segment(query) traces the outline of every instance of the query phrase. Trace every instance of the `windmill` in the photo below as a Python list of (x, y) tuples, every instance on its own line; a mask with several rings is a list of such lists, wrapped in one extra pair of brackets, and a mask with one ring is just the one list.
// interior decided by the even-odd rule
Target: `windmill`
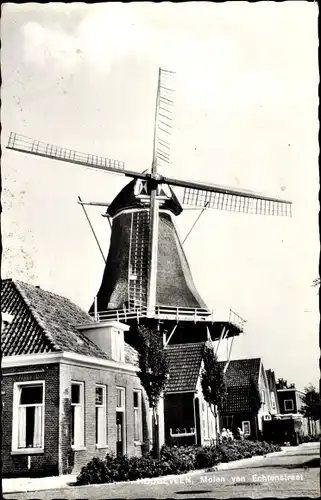
[[(151, 168), (142, 172), (127, 169), (123, 162), (91, 154), (86, 154), (35, 140), (11, 132), (7, 148), (20, 152), (122, 175), (131, 179), (110, 204), (90, 202), (94, 205), (109, 205), (106, 214), (112, 220), (110, 248), (100, 289), (90, 310), (97, 320), (117, 319), (132, 324), (142, 321), (163, 325), (163, 329), (171, 332), (165, 342), (169, 341), (175, 331), (180, 332), (180, 341), (202, 341), (205, 335), (213, 339), (233, 337), (243, 330), (244, 320), (230, 310), (227, 318), (220, 318), (210, 311), (196, 290), (185, 253), (173, 219), (183, 211), (183, 206), (202, 210), (210, 208), (244, 213), (291, 216), (291, 202), (244, 190), (161, 175), (160, 167), (170, 162), (170, 140), (174, 91), (170, 84), (175, 73), (159, 68), (154, 126), (153, 154)], [(174, 191), (175, 186), (185, 189), (181, 205)]]

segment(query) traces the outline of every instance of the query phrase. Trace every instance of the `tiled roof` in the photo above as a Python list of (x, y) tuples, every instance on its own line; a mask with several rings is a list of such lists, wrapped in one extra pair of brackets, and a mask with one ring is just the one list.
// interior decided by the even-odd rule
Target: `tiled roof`
[(200, 343), (180, 344), (167, 346), (165, 350), (166, 350), (167, 359), (169, 364), (169, 379), (166, 386), (166, 392), (192, 391), (196, 389), (196, 385), (200, 370), (204, 350), (205, 342)]
[[(231, 360), (228, 366), (226, 373), (226, 383), (228, 387), (242, 387), (249, 384), (251, 376), (256, 380), (258, 380), (261, 360), (260, 358), (248, 358), (250, 359)], [(225, 361), (220, 362), (223, 367), (225, 366)]]
[[(245, 412), (250, 410), (249, 390), (251, 375), (257, 383), (258, 381), (261, 362), (261, 358), (251, 358), (253, 359), (232, 360), (229, 364), (226, 373), (227, 397), (223, 410), (223, 412), (227, 412), (231, 413), (238, 412)], [(221, 362), (223, 366), (226, 362)]]
[[(71, 352), (103, 359), (111, 359), (109, 356), (77, 329), (77, 325), (93, 322), (93, 318), (68, 299), (29, 284), (16, 280), (7, 279), (1, 281), (1, 311), (13, 315), (12, 323), (6, 325), (1, 334), (1, 344), (3, 356), (7, 356), (51, 352)], [(126, 344), (125, 349), (125, 361), (137, 365), (137, 354), (135, 350)]]

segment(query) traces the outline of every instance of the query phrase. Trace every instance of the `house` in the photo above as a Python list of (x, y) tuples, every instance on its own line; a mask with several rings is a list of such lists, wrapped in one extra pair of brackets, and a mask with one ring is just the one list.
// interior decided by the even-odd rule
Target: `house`
[(169, 366), (169, 376), (164, 395), (164, 412), (165, 442), (178, 445), (193, 444), (205, 445), (210, 444), (215, 437), (215, 422), (213, 413), (203, 397), (200, 380), (205, 342), (181, 344), (168, 345), (165, 349)]
[[(254, 438), (263, 431), (263, 423), (264, 419), (271, 419), (272, 406), (269, 385), (261, 358), (249, 358), (251, 359), (231, 360), (226, 371), (227, 398), (220, 414), (220, 428), (229, 428), (235, 436), (238, 427), (242, 429), (245, 437), (250, 437)], [(251, 410), (250, 389), (251, 377), (259, 389), (261, 400), (261, 407), (255, 415)], [(226, 362), (221, 362), (223, 366)]]
[(104, 457), (107, 452), (114, 452), (118, 454), (141, 455), (144, 441), (150, 438), (150, 423), (147, 399), (138, 377), (137, 352), (124, 342), (124, 331), (130, 327), (115, 321), (95, 323), (91, 317), (68, 299), (20, 281), (7, 279), (2, 281), (1, 299), (2, 325), (1, 343), (2, 349), (2, 459), (4, 476), (39, 475), (54, 475), (78, 472), (93, 456)]
[(305, 392), (297, 390), (294, 384), (288, 384), (286, 380), (279, 378), (276, 385), (279, 407), (279, 414), (295, 414), (299, 413), (303, 405), (302, 397)]
[(280, 412), (279, 409), (279, 405), (277, 391), (275, 375), (274, 370), (273, 372), (271, 369), (267, 370), (266, 371), (266, 375), (269, 387), (270, 392), (271, 404), (271, 414), (274, 415), (278, 414)]

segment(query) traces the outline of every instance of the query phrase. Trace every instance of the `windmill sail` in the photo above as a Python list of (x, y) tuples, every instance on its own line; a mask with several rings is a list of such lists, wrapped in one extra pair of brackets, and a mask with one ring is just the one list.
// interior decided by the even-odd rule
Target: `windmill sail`
[(174, 94), (173, 83), (175, 73), (161, 68), (159, 70), (159, 76), (156, 108), (155, 121), (154, 155), (154, 162), (156, 162), (157, 169), (161, 168), (165, 165), (170, 163), (171, 144), (172, 124), (172, 118), (174, 102)]
[(33, 139), (23, 135), (11, 132), (8, 140), (7, 149), (15, 150), (16, 151), (55, 160), (62, 161), (86, 167), (89, 167), (109, 172), (121, 174), (135, 178), (141, 178), (145, 179), (146, 175), (139, 172), (131, 171), (125, 169), (125, 164), (121, 161), (87, 153), (78, 152), (78, 151), (65, 148), (48, 143)]
[(203, 190), (192, 188), (185, 188), (183, 196), (183, 204), (201, 208), (206, 207), (221, 210), (252, 214), (284, 216), (291, 216), (291, 211), (292, 205), (290, 202), (277, 199), (273, 199), (262, 195), (250, 194), (244, 192), (237, 193), (233, 190), (226, 190), (226, 192), (219, 192)]

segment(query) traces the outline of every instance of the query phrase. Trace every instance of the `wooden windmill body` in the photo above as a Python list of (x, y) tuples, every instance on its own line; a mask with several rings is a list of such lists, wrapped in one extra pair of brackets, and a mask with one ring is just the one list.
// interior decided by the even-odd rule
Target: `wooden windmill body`
[[(222, 332), (228, 336), (238, 335), (243, 329), (244, 320), (232, 312), (225, 318), (218, 317), (208, 309), (196, 289), (184, 250), (173, 219), (183, 211), (183, 204), (201, 209), (208, 208), (269, 215), (291, 215), (291, 202), (243, 190), (166, 177), (159, 173), (159, 166), (170, 161), (170, 145), (166, 137), (171, 131), (173, 92), (169, 85), (173, 73), (159, 68), (154, 129), (153, 159), (150, 171), (138, 172), (126, 169), (122, 162), (55, 146), (12, 133), (7, 147), (17, 151), (124, 175), (133, 179), (121, 191), (107, 208), (107, 215), (112, 219), (110, 247), (100, 288), (90, 311), (98, 321), (117, 319), (134, 325), (141, 321), (156, 325), (162, 330), (179, 333), (179, 341), (201, 341), (210, 335), (213, 340), (222, 337)], [(173, 190), (175, 186), (184, 187), (182, 205)]]

